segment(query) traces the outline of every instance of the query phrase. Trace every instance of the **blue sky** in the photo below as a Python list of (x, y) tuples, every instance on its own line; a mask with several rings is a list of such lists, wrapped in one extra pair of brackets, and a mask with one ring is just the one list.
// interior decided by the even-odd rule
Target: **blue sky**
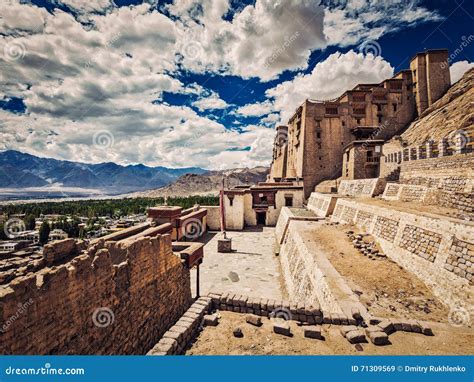
[(175, 167), (198, 166), (213, 169), (266, 165), (270, 163), (275, 125), (286, 122), (296, 108), (307, 98), (331, 99), (360, 82), (378, 82), (407, 67), (411, 57), (417, 52), (432, 48), (448, 48), (453, 82), (473, 65), (474, 39), (472, 32), (474, 10), (473, 1), (360, 0), (318, 1), (302, 0), (271, 1), (187, 0), (173, 1), (87, 0), (5, 0), (0, 8), (0, 136), (0, 149), (14, 149), (41, 156), (87, 162), (143, 163), (147, 165)]

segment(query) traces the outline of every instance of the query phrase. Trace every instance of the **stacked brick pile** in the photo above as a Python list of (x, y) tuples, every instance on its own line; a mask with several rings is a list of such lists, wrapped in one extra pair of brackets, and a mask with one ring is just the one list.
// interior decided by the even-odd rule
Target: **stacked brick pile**
[(182, 354), (186, 348), (190, 345), (200, 331), (205, 315), (209, 312), (212, 307), (212, 299), (209, 297), (201, 297), (195, 301), (179, 320), (166, 332), (161, 339), (146, 355), (175, 355)]

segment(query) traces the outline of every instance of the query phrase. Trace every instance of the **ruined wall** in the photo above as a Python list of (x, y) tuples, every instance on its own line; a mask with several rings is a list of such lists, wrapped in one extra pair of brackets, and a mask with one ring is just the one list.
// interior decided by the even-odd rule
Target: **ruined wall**
[(105, 243), (101, 241), (71, 260), (15, 279), (8, 284), (0, 287), (0, 354), (145, 354), (180, 317), (191, 303), (190, 280), (189, 272), (178, 257), (172, 253), (170, 235)]
[(440, 299), (449, 305), (454, 305), (467, 302), (472, 298), (474, 275), (474, 224), (451, 218), (437, 218), (403, 212), (339, 198), (332, 219), (337, 222), (355, 224), (376, 237), (385, 253), (393, 260), (416, 275), (427, 284)]

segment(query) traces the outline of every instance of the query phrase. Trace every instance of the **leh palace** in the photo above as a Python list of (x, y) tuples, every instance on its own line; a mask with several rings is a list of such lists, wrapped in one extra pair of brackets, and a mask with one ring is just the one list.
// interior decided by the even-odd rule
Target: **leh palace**
[(271, 167), (266, 182), (220, 190), (220, 206), (196, 206), (189, 209), (165, 205), (149, 208), (147, 221), (94, 240), (63, 239), (46, 245), (39, 253), (18, 254), (0, 261), (0, 354), (146, 354), (151, 355), (210, 354), (472, 354), (474, 341), (472, 322), (474, 311), (474, 111), (473, 68), (457, 82), (451, 85), (448, 50), (439, 49), (418, 53), (410, 60), (408, 68), (377, 84), (359, 84), (332, 100), (304, 100), (285, 125), (276, 126)]

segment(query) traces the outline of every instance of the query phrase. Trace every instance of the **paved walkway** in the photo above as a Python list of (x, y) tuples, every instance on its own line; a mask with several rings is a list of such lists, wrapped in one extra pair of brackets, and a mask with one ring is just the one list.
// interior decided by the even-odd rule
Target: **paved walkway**
[[(263, 297), (275, 299), (282, 299), (280, 269), (279, 258), (275, 256), (273, 251), (275, 240), (274, 227), (259, 227), (238, 231), (229, 232), (227, 236), (232, 238), (233, 253), (217, 253), (217, 239), (221, 237), (221, 233), (207, 233), (206, 238), (207, 242), (204, 248), (204, 260), (200, 267), (200, 291), (202, 296), (210, 291), (234, 292), (256, 297)], [(191, 270), (191, 284), (193, 296), (195, 296), (196, 270)]]

